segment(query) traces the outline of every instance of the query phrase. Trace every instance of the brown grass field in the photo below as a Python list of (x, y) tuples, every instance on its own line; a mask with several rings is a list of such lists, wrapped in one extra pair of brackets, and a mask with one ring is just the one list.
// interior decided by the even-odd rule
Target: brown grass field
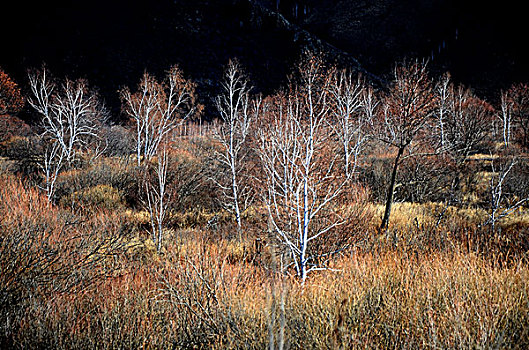
[[(400, 237), (371, 237), (334, 260), (327, 271), (314, 273), (304, 287), (294, 278), (278, 273), (279, 258), (272, 243), (257, 251), (251, 235), (239, 242), (223, 230), (213, 233), (204, 228), (177, 228), (170, 230), (161, 253), (157, 253), (152, 241), (140, 233), (142, 215), (123, 211), (100, 211), (84, 217), (50, 205), (41, 194), (5, 174), (0, 185), (0, 219), (2, 251), (17, 251), (11, 256), (2, 255), (2, 347), (46, 348), (265, 348), (272, 344), (295, 348), (527, 348), (529, 340), (529, 268), (524, 254), (515, 254), (509, 258), (494, 259), (491, 253), (484, 254), (470, 236), (461, 237), (447, 231), (459, 221), (467, 221), (469, 228), (480, 212), (450, 209), (448, 223), (433, 233), (430, 225), (436, 204), (400, 204), (395, 207), (392, 230)], [(520, 213), (518, 223), (527, 224), (527, 214)]]

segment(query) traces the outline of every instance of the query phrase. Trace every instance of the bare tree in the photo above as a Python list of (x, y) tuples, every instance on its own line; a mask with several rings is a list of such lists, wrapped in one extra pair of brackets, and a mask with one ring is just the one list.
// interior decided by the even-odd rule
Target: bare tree
[[(513, 137), (516, 142), (524, 148), (529, 149), (529, 86), (524, 84), (515, 84), (507, 92), (502, 95), (502, 119), (509, 118), (508, 122), (509, 122), (508, 126), (512, 128)], [(504, 124), (506, 129), (505, 121)]]
[(82, 80), (72, 81), (68, 79), (59, 87), (50, 77), (49, 73), (45, 68), (40, 71), (30, 72), (29, 78), (32, 97), (28, 100), (30, 104), (42, 117), (42, 124), (43, 132), (41, 136), (45, 144), (46, 151), (41, 166), (45, 176), (45, 188), (49, 201), (53, 198), (56, 178), (65, 164), (72, 166), (79, 151), (86, 147), (88, 138), (97, 138), (98, 128), (105, 119), (104, 107), (98, 100), (97, 95), (88, 89), (86, 81)]
[(512, 107), (511, 102), (508, 97), (508, 93), (502, 92), (501, 101), (501, 114), (499, 117), (501, 121), (502, 127), (502, 136), (505, 149), (509, 147), (511, 139), (512, 121)]
[[(165, 221), (167, 212), (170, 202), (170, 193), (167, 187), (167, 178), (168, 162), (166, 145), (164, 143), (163, 150), (158, 155), (155, 165), (151, 165), (154, 172), (153, 176), (148, 176), (152, 174), (147, 174), (146, 179), (144, 184), (146, 197), (145, 206), (149, 214), (153, 241), (156, 245), (159, 252), (162, 246), (163, 232), (163, 228)], [(146, 170), (148, 172), (152, 168), (148, 166)]]
[(511, 156), (506, 159), (500, 159), (499, 161), (495, 161), (493, 157), (491, 157), (491, 165), (492, 171), (488, 188), (489, 196), (489, 204), (490, 206), (488, 218), (480, 225), (485, 226), (489, 225), (491, 233), (495, 234), (497, 230), (497, 222), (513, 213), (519, 208), (529, 201), (529, 197), (512, 200), (513, 197), (508, 195), (505, 190), (506, 183), (518, 161), (514, 156)]
[(153, 77), (146, 73), (144, 75), (139, 85), (138, 90), (135, 94), (131, 94), (130, 90), (126, 88), (121, 91), (122, 102), (126, 105), (123, 107), (127, 114), (134, 119), (136, 126), (136, 156), (138, 165), (140, 165), (142, 152), (145, 151), (144, 145), (148, 150), (148, 141), (150, 136), (148, 129), (152, 123), (152, 119), (154, 119), (157, 112), (157, 106), (159, 98), (158, 94), (160, 89), (159, 85)]
[(475, 96), (471, 90), (460, 86), (454, 86), (450, 84), (448, 90), (448, 102), (445, 115), (444, 134), (445, 145), (444, 149), (455, 159), (457, 164), (463, 164), (467, 159), (486, 138), (491, 133), (494, 111), (492, 107), (486, 102)]
[(227, 208), (235, 214), (239, 235), (242, 227), (241, 213), (249, 206), (249, 189), (241, 184), (241, 177), (242, 163), (247, 153), (244, 148), (254, 114), (259, 113), (260, 103), (259, 99), (251, 103), (249, 95), (250, 89), (247, 78), (241, 72), (239, 62), (230, 60), (226, 69), (222, 86), (222, 94), (217, 97), (215, 102), (222, 124), (214, 132), (215, 139), (220, 143), (221, 151), (216, 152), (217, 161), (224, 166), (229, 174), (228, 181), (214, 180), (221, 188), (228, 199)]
[(445, 73), (437, 84), (435, 89), (438, 96), (438, 109), (437, 113), (438, 119), (438, 132), (440, 140), (440, 145), (442, 148), (446, 147), (445, 126), (447, 115), (449, 112), (451, 98), (453, 94), (453, 88), (451, 82), (451, 76), (447, 73)]
[(376, 108), (376, 103), (373, 99), (372, 90), (366, 88), (364, 82), (358, 77), (354, 77), (352, 73), (346, 70), (342, 70), (334, 73), (333, 79), (330, 87), (330, 91), (333, 107), (331, 110), (336, 123), (336, 133), (342, 146), (342, 151), (344, 155), (344, 169), (347, 176), (355, 173), (358, 157), (367, 139), (366, 129), (372, 122), (373, 109)]
[(145, 160), (151, 159), (157, 152), (159, 146), (176, 127), (180, 125), (197, 111), (195, 103), (195, 84), (184, 78), (181, 70), (174, 65), (167, 73), (165, 81), (161, 83), (147, 73), (144, 74), (139, 84), (137, 92), (133, 93), (126, 87), (120, 93), (123, 105), (123, 109), (134, 121), (136, 125), (136, 153), (138, 166), (141, 162), (142, 155)]
[(47, 70), (43, 69), (29, 74), (30, 85), (33, 97), (28, 100), (31, 106), (43, 116), (42, 126), (44, 130), (43, 135), (48, 137), (55, 142), (59, 144), (64, 154), (66, 160), (70, 165), (75, 159), (76, 155), (82, 146), (86, 144), (86, 139), (97, 135), (97, 128), (104, 114), (96, 95), (88, 89), (87, 81), (81, 80), (73, 81), (66, 79), (59, 90), (51, 79)]
[(380, 227), (380, 232), (385, 231), (388, 226), (394, 195), (398, 171), (404, 151), (408, 149), (412, 143), (417, 141), (422, 132), (427, 126), (435, 110), (436, 100), (433, 85), (427, 74), (426, 63), (415, 62), (407, 65), (398, 65), (394, 71), (394, 80), (388, 92), (384, 98), (382, 107), (375, 124), (375, 131), (378, 139), (397, 150), (388, 187), (384, 213)]
[(55, 185), (59, 175), (64, 165), (64, 160), (65, 154), (62, 149), (58, 142), (53, 143), (45, 145), (44, 158), (39, 164), (39, 168), (40, 167), (44, 175), (44, 187), (40, 188), (45, 191), (49, 202), (53, 201), (53, 196), (55, 192)]
[(340, 143), (336, 141), (335, 128), (330, 126), (331, 116), (328, 95), (330, 80), (319, 57), (308, 56), (300, 67), (300, 83), (292, 86), (288, 94), (275, 96), (263, 109), (261, 125), (258, 131), (259, 152), (264, 173), (264, 200), (267, 205), (271, 229), (288, 249), (299, 278), (304, 282), (311, 271), (323, 269), (325, 260), (338, 251), (318, 251), (317, 242), (325, 239), (327, 234), (348, 221), (338, 212), (338, 202), (351, 178), (344, 173), (340, 160)]

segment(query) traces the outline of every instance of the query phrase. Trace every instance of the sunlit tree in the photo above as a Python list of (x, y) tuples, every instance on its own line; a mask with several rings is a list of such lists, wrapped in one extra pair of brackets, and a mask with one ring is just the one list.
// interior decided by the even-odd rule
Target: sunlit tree
[(222, 83), (222, 92), (215, 100), (221, 123), (214, 133), (214, 137), (220, 144), (220, 151), (216, 152), (216, 159), (226, 170), (226, 174), (218, 174), (214, 180), (221, 188), (226, 199), (225, 205), (235, 216), (239, 233), (242, 225), (241, 213), (246, 209), (251, 202), (251, 190), (241, 182), (241, 173), (244, 169), (244, 159), (248, 152), (247, 141), (251, 125), (259, 111), (260, 105), (260, 100), (250, 101), (250, 87), (247, 79), (242, 73), (238, 61), (230, 61), (226, 69)]
[(28, 100), (29, 104), (42, 116), (41, 127), (43, 131), (41, 136), (45, 145), (44, 159), (40, 164), (45, 177), (45, 189), (50, 200), (52, 199), (55, 188), (55, 182), (59, 173), (65, 164), (72, 165), (80, 151), (86, 147), (88, 139), (98, 136), (100, 128), (106, 117), (104, 109), (97, 96), (88, 86), (85, 80), (74, 81), (66, 79), (60, 84), (51, 78), (50, 73), (45, 69), (38, 71), (33, 71), (29, 73), (30, 86), (32, 95)]
[(135, 124), (136, 132), (136, 153), (138, 166), (142, 158), (148, 160), (155, 156), (161, 143), (165, 141), (170, 133), (198, 110), (195, 101), (195, 84), (189, 80), (185, 79), (181, 70), (174, 65), (167, 73), (164, 81), (160, 82), (148, 73), (144, 73), (136, 92), (132, 93), (127, 87), (120, 91), (124, 112), (132, 118)]
[[(288, 91), (265, 101), (262, 111), (262, 119), (258, 129), (259, 153), (263, 170), (264, 200), (268, 209), (270, 227), (289, 252), (298, 277), (304, 282), (311, 271), (325, 269), (324, 262), (344, 247), (339, 244), (333, 247), (321, 243), (329, 239), (330, 233), (347, 223), (348, 217), (344, 212), (340, 212), (339, 207), (351, 181), (351, 172), (343, 171), (342, 155), (340, 151), (343, 145), (338, 139), (337, 131), (342, 129), (334, 127), (329, 92), (333, 81), (320, 57), (308, 54), (299, 67), (299, 79), (293, 83)], [(354, 149), (362, 137), (351, 138), (350, 148)], [(354, 164), (350, 163), (350, 167), (354, 169)], [(319, 249), (325, 247), (330, 249)]]
[(412, 62), (412, 63), (397, 65), (394, 71), (393, 79), (388, 91), (383, 95), (381, 107), (374, 124), (375, 135), (379, 140), (388, 145), (396, 151), (387, 192), (384, 213), (380, 227), (381, 232), (387, 230), (391, 212), (399, 168), (405, 151), (410, 150), (413, 143), (418, 141), (429, 126), (436, 107), (436, 97), (433, 84), (427, 73), (426, 63)]

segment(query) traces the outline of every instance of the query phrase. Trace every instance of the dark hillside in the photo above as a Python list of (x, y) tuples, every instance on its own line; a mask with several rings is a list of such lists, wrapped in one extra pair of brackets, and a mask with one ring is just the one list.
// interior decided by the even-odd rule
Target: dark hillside
[(271, 90), (282, 84), (294, 60), (298, 57), (300, 49), (294, 45), (290, 33), (264, 18), (255, 20), (249, 4), (226, 1), (183, 1), (135, 2), (119, 0), (111, 2), (97, 0), (92, 2), (62, 1), (53, 6), (41, 6), (31, 8), (28, 15), (22, 8), (13, 13), (18, 24), (7, 39), (9, 51), (1, 57), (0, 64), (18, 80), (24, 80), (26, 67), (40, 66), (43, 61), (55, 72), (73, 77), (86, 77), (94, 85), (98, 86), (116, 113), (120, 109), (115, 92), (121, 85), (135, 85), (145, 69), (160, 76), (171, 64), (179, 64), (186, 73), (198, 82), (202, 96), (214, 94), (223, 67), (231, 57), (238, 57), (249, 72), (255, 85), (261, 90)]
[(223, 66), (230, 57), (238, 57), (247, 68), (258, 91), (270, 91), (285, 83), (286, 76), (302, 49), (308, 47), (330, 51), (330, 57), (355, 66), (357, 61), (369, 71), (379, 75), (387, 73), (395, 60), (407, 57), (429, 57), (434, 71), (449, 70), (459, 80), (471, 85), (485, 95), (492, 96), (498, 87), (505, 87), (514, 81), (527, 79), (529, 70), (523, 43), (520, 39), (526, 31), (520, 5), (490, 5), (475, 1), (462, 3), (454, 0), (281, 0), (236, 0), (154, 1), (97, 0), (86, 2), (61, 0), (49, 2), (17, 2), (14, 8), (4, 9), (5, 20), (1, 24), (2, 49), (0, 65), (19, 81), (25, 82), (25, 69), (47, 62), (52, 71), (74, 77), (87, 77), (93, 85), (98, 86), (116, 115), (119, 109), (116, 91), (121, 85), (135, 85), (144, 69), (159, 74), (176, 62), (198, 83), (204, 104), (210, 103), (207, 97), (217, 91), (216, 85)]
[(340, 49), (346, 51), (359, 60), (365, 68), (377, 74), (384, 74), (395, 61), (407, 57), (428, 57), (436, 71), (449, 70), (459, 80), (471, 85), (490, 97), (498, 87), (506, 87), (513, 81), (523, 81), (529, 79), (529, 70), (526, 64), (529, 60), (524, 43), (526, 16), (521, 2), (509, 1), (502, 3), (477, 1), (433, 0), (359, 0), (355, 1), (341, 0), (283, 0), (278, 2), (274, 0), (262, 1), (270, 7), (278, 9), (289, 19)]

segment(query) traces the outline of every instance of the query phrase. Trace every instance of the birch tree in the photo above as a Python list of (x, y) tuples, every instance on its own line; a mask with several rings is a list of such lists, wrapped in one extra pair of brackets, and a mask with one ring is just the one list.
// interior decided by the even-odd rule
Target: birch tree
[(215, 100), (221, 123), (214, 133), (215, 139), (219, 142), (221, 150), (216, 152), (217, 160), (227, 171), (227, 182), (217, 178), (215, 181), (224, 193), (224, 197), (228, 199), (226, 206), (235, 216), (239, 234), (242, 226), (241, 214), (248, 206), (250, 197), (249, 188), (241, 183), (241, 172), (244, 159), (248, 151), (244, 148), (253, 119), (253, 114), (258, 113), (260, 106), (260, 100), (253, 101), (253, 106), (249, 96), (250, 88), (247, 78), (242, 73), (238, 61), (230, 61), (227, 66), (221, 86), (223, 91)]
[(447, 115), (449, 112), (450, 105), (453, 90), (452, 88), (450, 75), (448, 73), (443, 75), (439, 82), (437, 84), (435, 89), (438, 97), (438, 109), (437, 113), (438, 121), (438, 130), (440, 145), (442, 148), (446, 147), (445, 126)]
[(330, 95), (333, 106), (331, 110), (334, 117), (335, 131), (341, 144), (344, 158), (344, 170), (347, 176), (355, 174), (357, 161), (361, 151), (367, 139), (368, 134), (366, 131), (372, 121), (373, 111), (376, 107), (376, 103), (373, 98), (372, 90), (366, 87), (364, 83), (359, 77), (355, 77), (352, 73), (346, 70), (341, 70), (334, 73), (332, 81), (330, 85)]
[(73, 81), (68, 79), (58, 88), (47, 70), (43, 70), (28, 74), (29, 78), (32, 97), (28, 100), (31, 106), (43, 117), (42, 121), (43, 135), (58, 143), (68, 164), (72, 163), (81, 149), (86, 143), (87, 138), (97, 136), (97, 129), (101, 122), (104, 114), (96, 95), (88, 89), (88, 83), (84, 80)]
[(98, 128), (104, 121), (105, 114), (96, 94), (89, 90), (87, 83), (83, 80), (74, 81), (67, 79), (60, 85), (50, 78), (50, 73), (45, 69), (29, 73), (29, 79), (32, 96), (28, 100), (29, 104), (42, 116), (42, 132), (41, 137), (45, 145), (45, 151), (44, 158), (40, 165), (45, 177), (45, 190), (50, 201), (53, 197), (57, 177), (65, 165), (72, 166), (78, 154), (87, 144), (88, 139), (98, 137)]
[(501, 114), (499, 117), (501, 122), (502, 128), (502, 138), (505, 148), (509, 147), (511, 141), (512, 119), (512, 106), (507, 94), (508, 93), (502, 92), (501, 101)]
[(197, 107), (195, 103), (195, 84), (189, 80), (186, 80), (178, 67), (174, 66), (168, 71), (164, 82), (159, 82), (151, 75), (144, 73), (136, 92), (132, 93), (127, 87), (120, 92), (124, 112), (132, 118), (135, 124), (136, 134), (136, 154), (138, 166), (142, 159), (148, 160), (155, 156), (161, 143), (165, 141), (171, 132), (197, 111)]
[(342, 170), (339, 151), (341, 145), (336, 141), (335, 128), (330, 126), (331, 116), (328, 92), (330, 81), (320, 58), (309, 55), (300, 67), (300, 82), (292, 86), (287, 94), (280, 94), (271, 99), (263, 109), (261, 125), (258, 131), (259, 153), (264, 174), (264, 201), (267, 207), (271, 229), (287, 248), (298, 277), (304, 282), (310, 272), (325, 268), (324, 264), (332, 255), (340, 250), (322, 251), (318, 249), (318, 242), (327, 239), (326, 235), (347, 222), (347, 218), (341, 215), (338, 209), (339, 201), (350, 179)]
[(63, 168), (65, 159), (65, 153), (62, 149), (59, 143), (55, 142), (50, 143), (45, 145), (44, 154), (42, 161), (38, 164), (44, 176), (44, 186), (40, 187), (45, 191), (48, 200), (50, 203), (53, 199), (53, 196), (55, 192), (55, 187), (59, 174)]
[(510, 141), (510, 130), (512, 130), (512, 137), (515, 142), (526, 149), (529, 149), (529, 86), (524, 84), (515, 84), (506, 92), (502, 96), (502, 116), (505, 133), (508, 135)]
[(483, 227), (489, 226), (491, 234), (495, 235), (499, 229), (498, 223), (503, 219), (509, 216), (521, 207), (525, 205), (529, 202), (529, 197), (518, 197), (519, 193), (509, 193), (509, 189), (508, 182), (516, 181), (515, 167), (520, 162), (515, 155), (509, 155), (503, 158), (501, 154), (497, 159), (491, 158), (490, 164), (491, 168), (491, 173), (488, 188), (488, 197), (487, 201), (488, 207), (488, 216), (480, 226)]
[(158, 155), (154, 164), (149, 164), (146, 169), (147, 177), (144, 184), (145, 188), (145, 206), (148, 212), (151, 226), (151, 232), (153, 241), (156, 245), (159, 252), (161, 250), (164, 230), (164, 225), (167, 211), (169, 207), (171, 194), (168, 190), (167, 175), (168, 165), (167, 146), (164, 144)]

